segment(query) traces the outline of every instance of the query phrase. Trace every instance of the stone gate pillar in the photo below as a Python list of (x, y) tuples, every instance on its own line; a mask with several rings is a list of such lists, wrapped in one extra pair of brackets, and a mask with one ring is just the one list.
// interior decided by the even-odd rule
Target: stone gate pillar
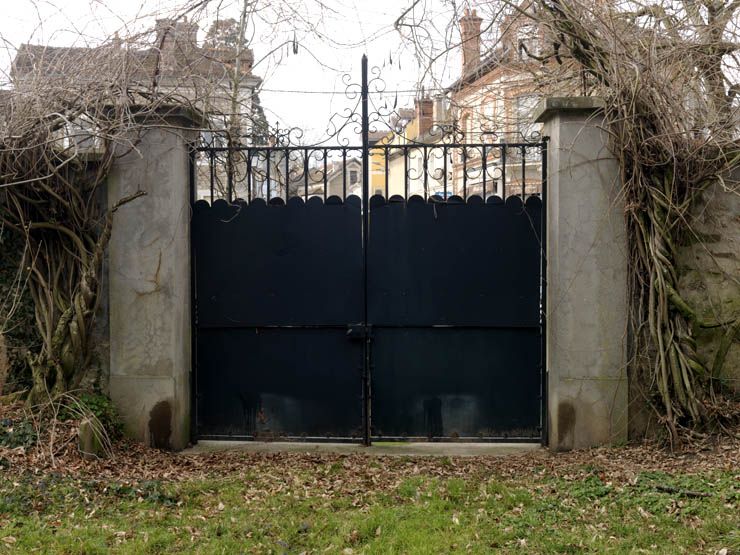
[(626, 442), (628, 396), (626, 362), (627, 294), (627, 256), (623, 201), (620, 195), (620, 174), (617, 162), (607, 148), (607, 136), (603, 129), (602, 102), (595, 97), (546, 98), (538, 108), (537, 121), (544, 123), (544, 134), (550, 138), (548, 150), (547, 237), (547, 328), (546, 332), (549, 445), (554, 451)]
[(187, 114), (170, 112), (151, 122), (143, 122), (144, 129), (134, 147), (115, 161), (108, 182), (108, 206), (138, 191), (145, 191), (146, 195), (121, 207), (114, 216), (113, 230), (109, 246), (109, 299), (110, 368), (109, 393), (123, 419), (128, 435), (158, 448), (181, 449), (188, 445), (190, 434), (191, 313), (190, 262), (190, 186), (189, 143), (195, 139), (193, 119)]

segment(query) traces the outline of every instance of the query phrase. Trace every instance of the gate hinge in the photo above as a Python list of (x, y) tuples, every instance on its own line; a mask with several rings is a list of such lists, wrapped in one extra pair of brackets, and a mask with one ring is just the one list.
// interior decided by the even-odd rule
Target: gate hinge
[(353, 340), (359, 340), (368, 339), (372, 337), (371, 325), (357, 324), (348, 324), (346, 335), (348, 339)]

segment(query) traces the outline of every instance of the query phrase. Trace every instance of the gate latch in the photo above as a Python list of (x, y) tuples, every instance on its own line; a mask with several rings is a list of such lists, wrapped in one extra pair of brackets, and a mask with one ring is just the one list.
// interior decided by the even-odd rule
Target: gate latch
[(363, 340), (371, 337), (371, 326), (362, 324), (348, 324), (346, 335), (348, 339), (353, 340)]

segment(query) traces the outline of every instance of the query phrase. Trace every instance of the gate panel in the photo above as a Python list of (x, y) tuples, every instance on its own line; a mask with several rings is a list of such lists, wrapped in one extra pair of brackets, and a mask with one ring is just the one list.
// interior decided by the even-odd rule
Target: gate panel
[(290, 438), (354, 438), (360, 441), (362, 417), (361, 382), (362, 343), (347, 341), (345, 329), (326, 329), (234, 328), (200, 330), (198, 338), (198, 430), (201, 437), (236, 436), (267, 439)]
[(406, 203), (384, 203), (382, 198), (374, 197), (371, 207), (368, 264), (368, 288), (369, 322), (374, 325), (409, 326), (462, 325), (473, 326), (537, 327), (539, 323), (540, 243), (541, 200), (531, 196), (524, 207), (519, 197), (510, 197), (506, 203), (492, 196), (485, 205), (478, 196), (466, 204), (426, 202), (417, 196)]
[(541, 200), (531, 196), (524, 206), (519, 198), (512, 197), (505, 203), (492, 197), (487, 204), (475, 196), (466, 203), (436, 203), (412, 198), (406, 203), (386, 203), (376, 197), (371, 203), (368, 257), (368, 320), (373, 330), (372, 415), (374, 437), (519, 438), (539, 438), (541, 417), (540, 264)]
[(470, 328), (384, 328), (375, 330), (373, 340), (373, 433), (374, 437), (467, 439), (500, 438), (538, 438), (540, 421), (539, 397), (540, 375), (537, 371), (540, 357), (538, 331), (533, 329), (518, 330)]
[(211, 208), (205, 203), (196, 203), (192, 223), (194, 253), (196, 306), (195, 377), (197, 434), (201, 437), (354, 437), (361, 427), (362, 365), (362, 345), (346, 338), (347, 325), (363, 320), (363, 263), (361, 245), (361, 221), (359, 203), (350, 198), (345, 203), (325, 204), (319, 199), (293, 199), (286, 204), (268, 204), (258, 198), (249, 205), (216, 201)]
[(313, 197), (306, 202), (295, 196), (285, 205), (268, 205), (260, 198), (249, 204), (228, 204), (224, 201), (216, 201), (210, 209), (206, 202), (197, 203), (192, 223), (196, 256), (198, 312), (199, 326), (257, 326), (274, 325), (287, 326), (332, 325), (344, 326), (363, 320), (363, 300), (360, 200), (353, 196), (339, 204), (324, 204), (320, 198)]

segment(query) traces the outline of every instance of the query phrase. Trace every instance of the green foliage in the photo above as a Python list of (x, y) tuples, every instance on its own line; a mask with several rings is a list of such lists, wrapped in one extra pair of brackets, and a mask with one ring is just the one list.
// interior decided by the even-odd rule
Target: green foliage
[(176, 506), (179, 500), (178, 497), (171, 495), (167, 493), (163, 484), (159, 481), (144, 481), (135, 485), (113, 483), (105, 486), (104, 492), (122, 499), (134, 500), (138, 502), (145, 501), (154, 504), (168, 506)]
[(7, 419), (0, 421), (0, 445), (8, 448), (29, 447), (35, 443), (37, 439), (37, 433), (33, 423), (29, 420), (21, 420), (15, 421)]
[[(68, 478), (27, 476), (0, 481), (0, 516), (6, 517), (3, 537), (13, 536), (18, 552), (43, 551), (73, 553), (160, 553), (183, 552), (212, 553), (322, 553), (572, 553), (595, 552), (712, 553), (726, 547), (732, 553), (740, 547), (740, 516), (735, 472), (725, 471), (680, 475), (653, 472), (638, 474), (632, 482), (609, 485), (598, 469), (582, 469), (569, 476), (528, 475), (520, 478), (504, 478), (487, 474), (447, 477), (422, 471), (389, 487), (367, 486), (361, 491), (341, 489), (350, 469), (338, 470), (331, 478), (338, 491), (315, 486), (316, 466), (287, 480), (284, 475), (264, 473), (170, 482), (109, 483)], [(706, 497), (692, 498), (659, 490), (658, 486), (711, 494)]]
[(22, 517), (33, 513), (48, 514), (60, 509), (74, 511), (79, 505), (80, 499), (87, 500), (95, 499), (103, 503), (114, 505), (118, 503), (144, 503), (171, 507), (177, 505), (180, 499), (167, 493), (165, 486), (160, 481), (146, 481), (128, 484), (114, 482), (84, 481), (53, 473), (39, 478), (28, 473), (7, 483), (0, 482), (0, 515), (9, 515)]
[[(103, 427), (111, 440), (115, 440), (120, 439), (123, 435), (123, 425), (115, 407), (109, 397), (97, 392), (85, 392), (74, 397), (75, 401), (79, 402), (83, 409), (87, 410), (95, 416)], [(79, 417), (79, 407), (75, 405), (74, 407), (70, 406), (71, 400), (65, 400), (65, 404), (60, 411), (59, 418), (63, 420)]]
[(33, 300), (23, 282), (27, 276), (18, 273), (24, 246), (23, 240), (19, 235), (11, 233), (6, 229), (0, 228), (0, 330), (7, 344), (10, 366), (10, 370), (6, 384), (0, 394), (26, 389), (31, 386), (31, 375), (26, 359), (26, 353), (37, 349), (40, 342), (35, 322)]

